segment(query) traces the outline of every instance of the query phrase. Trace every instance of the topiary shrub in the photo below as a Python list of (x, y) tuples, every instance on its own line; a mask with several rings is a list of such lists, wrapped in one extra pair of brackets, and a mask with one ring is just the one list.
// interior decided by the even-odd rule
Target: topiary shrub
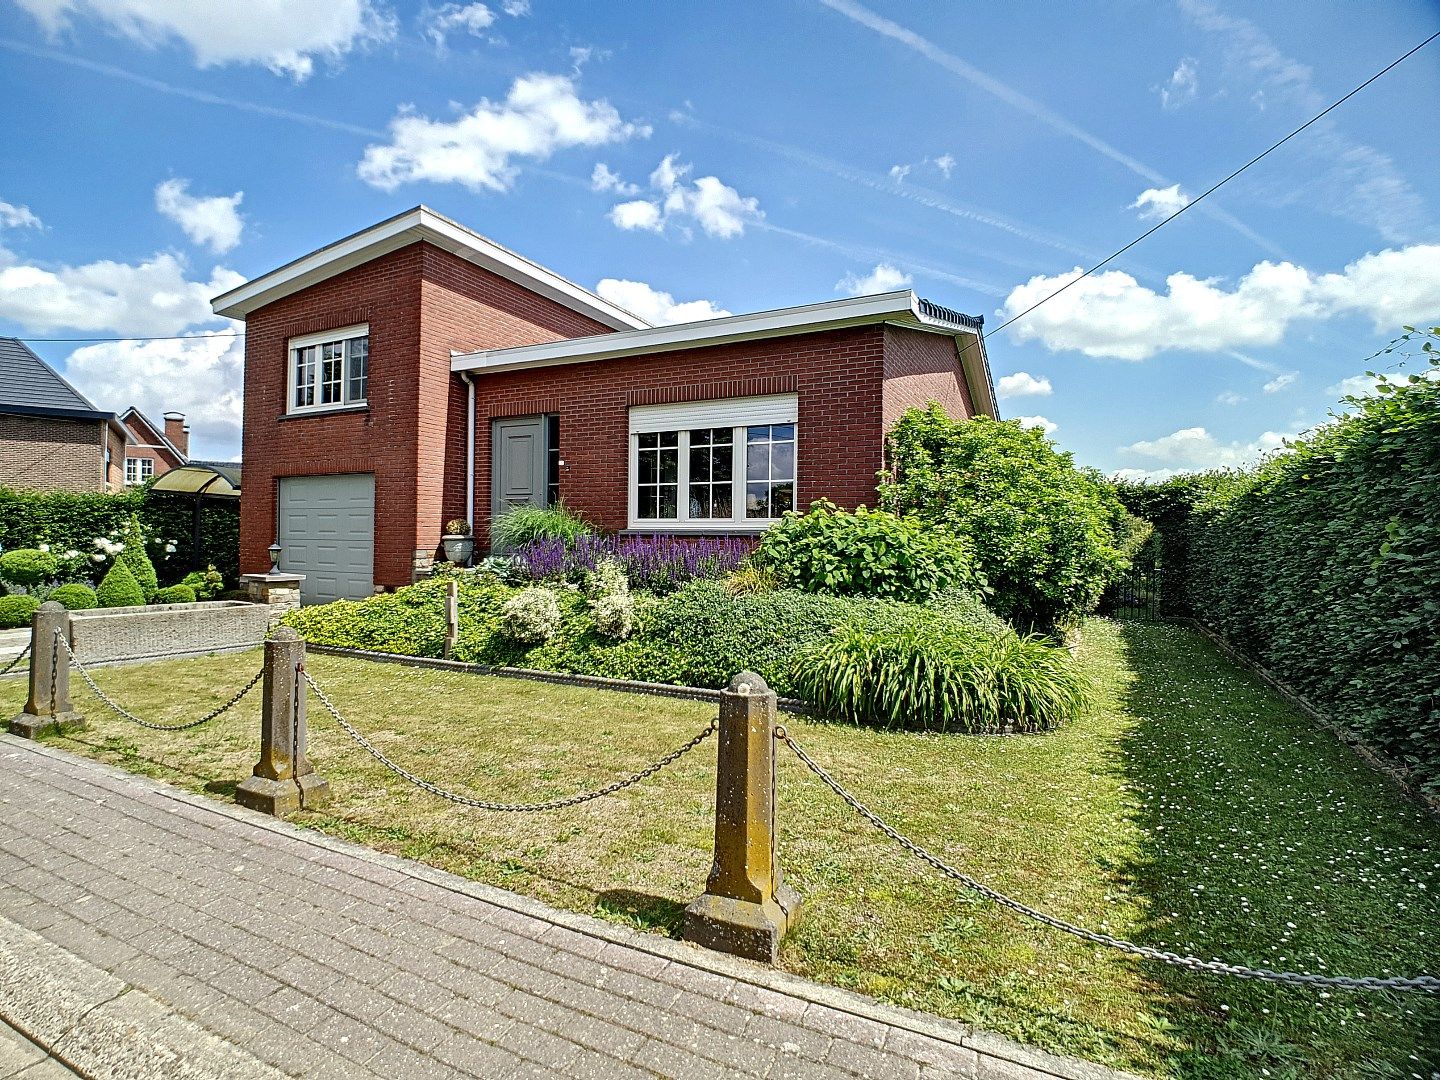
[(193, 589), (196, 600), (209, 600), (215, 598), (224, 589), (224, 579), (212, 563), (205, 571), (193, 571), (187, 574), (179, 583)]
[(972, 732), (1037, 732), (1049, 730), (1078, 715), (1089, 704), (1089, 684), (1066, 650), (1052, 647), (1036, 636), (996, 635), (917, 622), (897, 628), (867, 629), (852, 624), (797, 652), (792, 665), (793, 682), (800, 696), (814, 703), (824, 714), (846, 722), (903, 729)]
[(134, 606), (139, 606), (145, 603), (144, 593), (126, 564), (122, 559), (117, 559), (95, 590), (99, 606), (104, 608)]
[(50, 552), (32, 548), (20, 548), (0, 554), (0, 581), (23, 588), (32, 588), (54, 579), (59, 573), (59, 560)]
[(26, 595), (0, 596), (0, 629), (14, 629), (30, 626), (34, 615), (40, 606), (40, 602), (37, 597)]
[(548, 508), (529, 506), (514, 507), (494, 519), (490, 529), (492, 548), (497, 551), (512, 551), (536, 541), (553, 540), (572, 542), (583, 536), (594, 535), (595, 530), (590, 524), (569, 511), (562, 502)]
[(197, 599), (195, 590), (190, 586), (182, 583), (157, 590), (153, 597), (152, 602), (158, 604), (172, 604), (195, 603)]
[(504, 604), (502, 610), (504, 630), (510, 638), (521, 644), (536, 644), (546, 641), (559, 629), (562, 617), (559, 604), (553, 591), (543, 587), (535, 586), (523, 590)]
[(819, 500), (805, 514), (789, 511), (763, 534), (750, 562), (756, 567), (768, 570), (783, 584), (810, 592), (869, 596), (920, 603), (940, 590), (960, 587), (978, 591), (984, 588), (983, 579), (976, 573), (970, 545), (943, 528), (927, 527), (919, 518), (859, 507), (853, 514), (840, 509), (827, 500)]
[(1018, 624), (1048, 632), (1067, 627), (1096, 606), (1104, 589), (1129, 563), (1121, 546), (1143, 542), (1144, 526), (1132, 526), (1112, 487), (1098, 474), (1075, 466), (1070, 455), (1057, 451), (1040, 430), (984, 417), (954, 421), (934, 402), (926, 409), (909, 409), (886, 438), (887, 471), (881, 474), (881, 506), (900, 514), (914, 514), (928, 524), (949, 529), (969, 541), (978, 564), (993, 591), (992, 604), (996, 612)]
[(59, 603), (70, 611), (95, 609), (99, 604), (95, 590), (84, 584), (72, 583), (57, 587), (48, 594), (47, 600)]
[(138, 585), (146, 602), (152, 597), (158, 588), (158, 579), (156, 571), (146, 551), (144, 530), (137, 515), (132, 514), (122, 540), (123, 548), (117, 560), (123, 562)]

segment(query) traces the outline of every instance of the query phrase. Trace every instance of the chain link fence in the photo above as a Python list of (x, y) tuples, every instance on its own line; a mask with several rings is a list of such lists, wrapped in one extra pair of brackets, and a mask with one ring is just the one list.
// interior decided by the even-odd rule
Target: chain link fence
[(1258, 968), (1180, 954), (1143, 945), (1085, 928), (1042, 912), (1004, 894), (955, 868), (890, 825), (835, 779), (781, 726), (776, 728), (776, 738), (788, 746), (796, 756), (821, 782), (872, 826), (931, 867), (976, 893), (1024, 917), (1083, 940), (1147, 959), (1166, 963), (1189, 970), (1302, 987), (1373, 991), (1385, 990), (1440, 992), (1440, 977), (1425, 975), (1410, 977), (1364, 977), (1326, 976)]
[(308, 672), (301, 671), (304, 681), (326, 710), (348, 735), (363, 749), (389, 770), (417, 787), (443, 799), (472, 808), (491, 811), (523, 813), (556, 810), (575, 806), (604, 797), (641, 782), (670, 765), (697, 747), (716, 732), (719, 720), (714, 720), (688, 741), (639, 772), (598, 789), (566, 797), (534, 803), (506, 803), (485, 801), (445, 789), (410, 772), (390, 759), (349, 722)]

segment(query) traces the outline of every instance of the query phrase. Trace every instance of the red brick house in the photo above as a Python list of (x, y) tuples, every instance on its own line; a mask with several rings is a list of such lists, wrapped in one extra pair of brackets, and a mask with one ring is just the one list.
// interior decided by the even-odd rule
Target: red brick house
[(267, 546), (279, 539), (282, 568), (307, 574), (305, 599), (324, 600), (405, 585), (429, 570), (446, 520), (468, 518), (484, 551), (491, 517), (506, 506), (560, 500), (606, 529), (710, 535), (759, 532), (783, 511), (825, 497), (847, 506), (873, 502), (884, 431), (906, 408), (937, 399), (955, 416), (996, 413), (980, 321), (899, 291), (656, 328), (616, 305), (422, 206), (314, 252), (216, 298), (215, 312), (247, 323), (240, 568), (252, 573), (268, 568)]
[(129, 434), (124, 457), (124, 481), (127, 486), (137, 485), (188, 463), (189, 427), (183, 414), (176, 412), (163, 413), (163, 426), (157, 425), (137, 408), (132, 406), (118, 417)]

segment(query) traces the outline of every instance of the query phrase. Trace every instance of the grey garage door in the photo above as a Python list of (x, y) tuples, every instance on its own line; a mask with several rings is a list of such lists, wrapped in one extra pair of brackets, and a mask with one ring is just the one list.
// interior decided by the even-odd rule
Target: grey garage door
[(374, 477), (368, 473), (281, 478), (279, 489), (278, 538), (282, 548), (280, 569), (305, 575), (301, 595), (304, 603), (323, 603), (342, 598), (361, 599), (373, 593), (374, 511)]

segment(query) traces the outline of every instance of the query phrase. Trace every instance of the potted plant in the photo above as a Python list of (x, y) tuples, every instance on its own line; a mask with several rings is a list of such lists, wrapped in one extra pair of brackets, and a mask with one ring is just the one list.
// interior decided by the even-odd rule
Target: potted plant
[(461, 566), (468, 564), (474, 552), (474, 540), (470, 524), (466, 520), (457, 518), (446, 523), (442, 537), (442, 545), (446, 559), (454, 565)]

